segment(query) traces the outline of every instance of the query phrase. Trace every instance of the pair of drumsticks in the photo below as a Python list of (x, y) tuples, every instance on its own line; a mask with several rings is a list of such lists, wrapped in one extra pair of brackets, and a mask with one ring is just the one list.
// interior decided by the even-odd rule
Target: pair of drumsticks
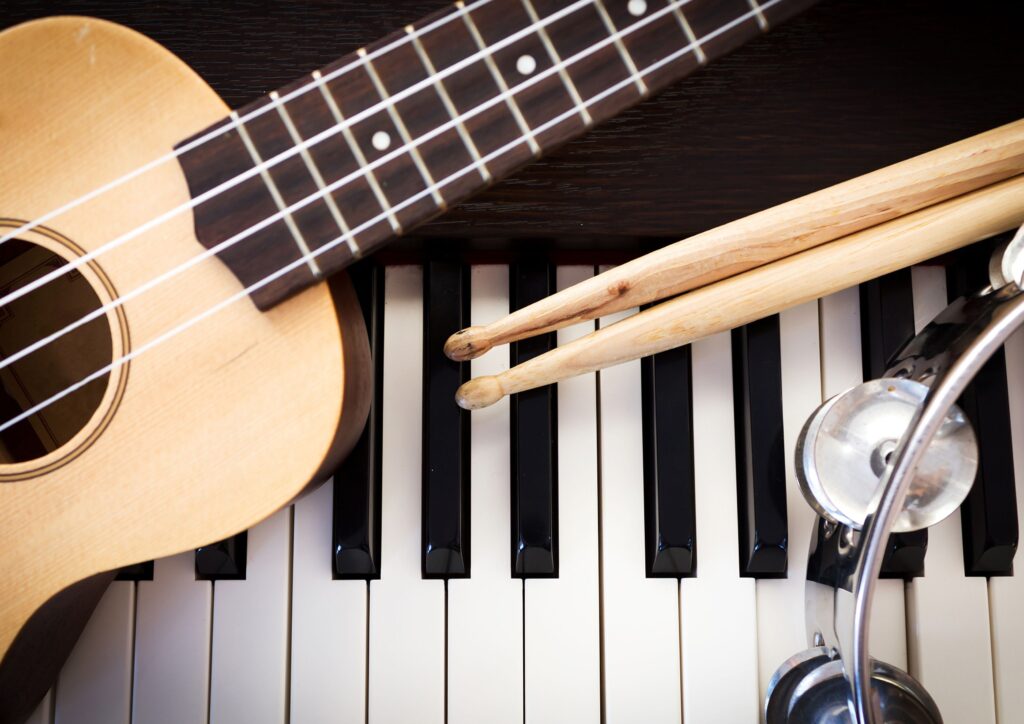
[(460, 386), (455, 398), (466, 410), (486, 407), (509, 395), (673, 348), (708, 335), (727, 330), (950, 251), (1024, 224), (1024, 119), (804, 196), (683, 240), (602, 273), (485, 326), (466, 328), (449, 337), (445, 354), (456, 361), (470, 360), (497, 346), (670, 297), (675, 297), (493, 376), (477, 377)]

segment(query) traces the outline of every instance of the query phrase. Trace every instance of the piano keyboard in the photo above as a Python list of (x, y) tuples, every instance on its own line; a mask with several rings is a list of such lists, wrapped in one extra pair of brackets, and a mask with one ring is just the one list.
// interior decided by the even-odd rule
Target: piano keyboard
[[(450, 394), (467, 375), (493, 374), (510, 364), (504, 348), (460, 368), (440, 356), (441, 342), (454, 328), (486, 322), (596, 272), (590, 266), (551, 267), (537, 262), (466, 267), (439, 259), (423, 265), (375, 268), (358, 278), (378, 375), (372, 418), (356, 451), (330, 482), (231, 542), (161, 560), (110, 586), (52, 690), (30, 721), (40, 724), (362, 722), (757, 722), (768, 679), (782, 660), (805, 648), (803, 582), (813, 515), (796, 485), (792, 451), (803, 422), (821, 401), (878, 372), (871, 368), (870, 355), (889, 354), (947, 303), (947, 269), (923, 266), (647, 360), (572, 379), (468, 415), (456, 412)], [(922, 679), (949, 723), (1024, 722), (1024, 622), (1024, 576), (1012, 576), (1024, 451), (1024, 336), (1017, 334), (976, 393), (984, 485), (971, 494), (971, 511), (948, 518), (923, 537), (894, 540), (888, 577), (880, 589), (872, 632), (872, 653)], [(517, 345), (510, 353), (520, 361), (556, 343), (552, 335)], [(952, 287), (966, 283), (957, 270), (982, 258), (965, 254), (948, 275)], [(593, 329), (590, 323), (556, 333), (560, 345)]]

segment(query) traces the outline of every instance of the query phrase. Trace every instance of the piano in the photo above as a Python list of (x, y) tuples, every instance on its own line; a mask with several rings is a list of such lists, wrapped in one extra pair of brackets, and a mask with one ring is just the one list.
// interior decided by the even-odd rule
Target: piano
[[(427, 226), (352, 271), (371, 336), (375, 372), (372, 416), (358, 448), (327, 484), (233, 539), (125, 569), (108, 589), (55, 685), (30, 720), (35, 724), (245, 722), (757, 722), (769, 677), (784, 659), (805, 648), (803, 584), (813, 516), (796, 486), (792, 446), (807, 417), (825, 399), (881, 372), (887, 358), (950, 300), (981, 286), (994, 239), (674, 351), (523, 394), (472, 415), (456, 409), (450, 395), (463, 379), (500, 369), (593, 329), (593, 322), (499, 350), (460, 367), (441, 357), (441, 342), (456, 328), (486, 322), (650, 248), (1022, 116), (1019, 8), (993, 4), (823, 1), (819, 6)], [(1024, 722), (1024, 574), (1014, 560), (1024, 504), (1024, 335), (1016, 335), (962, 400), (981, 441), (981, 472), (963, 510), (925, 532), (891, 539), (873, 630), (872, 654), (918, 676), (951, 722)], [(208, 77), (231, 105), (237, 105), (437, 7), (435, 2), (194, 5), (170, 2), (135, 8), (103, 0), (61, 8), (125, 21), (164, 43)], [(55, 12), (48, 2), (10, 0), (4, 23)], [(272, 62), (251, 63), (253, 42), (261, 43)]]

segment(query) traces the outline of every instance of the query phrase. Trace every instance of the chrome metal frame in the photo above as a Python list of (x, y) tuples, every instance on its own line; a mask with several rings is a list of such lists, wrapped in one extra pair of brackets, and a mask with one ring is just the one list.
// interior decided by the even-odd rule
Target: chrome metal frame
[[(805, 617), (810, 648), (785, 661), (773, 677), (765, 702), (765, 714), (788, 721), (794, 706), (825, 706), (822, 722), (846, 720), (841, 711), (847, 707), (849, 719), (858, 724), (883, 724), (882, 698), (894, 696), (921, 704), (921, 715), (931, 721), (941, 721), (941, 715), (927, 691), (911, 675), (870, 658), (868, 649), (872, 608), (887, 539), (903, 509), (904, 501), (918, 467), (954, 405), (981, 368), (1024, 322), (1024, 226), (1012, 240), (995, 252), (989, 266), (991, 285), (977, 294), (954, 301), (902, 349), (883, 377), (909, 378), (928, 385), (928, 392), (907, 426), (882, 477), (879, 503), (857, 530), (826, 515), (815, 520), (805, 593)], [(848, 691), (844, 708), (841, 693), (834, 688), (837, 684)], [(881, 696), (872, 681), (891, 691)], [(814, 702), (800, 702), (806, 696), (816, 697)], [(824, 686), (832, 687), (819, 698)]]
[[(868, 516), (862, 534), (853, 585), (854, 611), (851, 630), (837, 631), (845, 676), (850, 686), (852, 715), (859, 724), (882, 724), (880, 708), (871, 686), (872, 664), (868, 650), (872, 606), (882, 562), (885, 542), (902, 508), (904, 499), (915, 470), (951, 408), (980, 369), (1015, 330), (1024, 324), (1024, 293), (1018, 283), (1012, 282), (997, 290), (988, 289), (979, 296), (952, 305), (909, 344), (892, 372), (916, 378), (931, 378), (931, 388), (923, 406), (915, 414), (908, 431), (898, 446), (884, 480), (884, 490), (876, 512)], [(1005, 268), (1016, 269), (1020, 264), (1010, 263)], [(941, 337), (942, 344), (935, 345), (935, 337)]]

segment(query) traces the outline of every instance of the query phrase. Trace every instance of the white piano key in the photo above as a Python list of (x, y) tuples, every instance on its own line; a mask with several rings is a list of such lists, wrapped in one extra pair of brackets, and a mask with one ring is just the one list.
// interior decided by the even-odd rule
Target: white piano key
[(387, 267), (385, 281), (385, 309), (383, 427), (381, 578), (370, 582), (370, 622), (368, 715), (370, 723), (415, 722), (426, 724), (445, 721), (445, 596), (443, 580), (422, 580), (420, 552), (421, 542), (422, 290), (422, 274), (419, 267)]
[(326, 724), (330, 722), (361, 722), (365, 720), (366, 676), (367, 582), (359, 580), (334, 580), (331, 563), (333, 492), (335, 482), (331, 480), (294, 504), (292, 567), (290, 721), (303, 724)]
[(195, 580), (193, 551), (174, 556), (154, 561), (154, 580), (137, 582), (137, 595), (135, 647), (135, 662), (132, 721), (136, 724), (206, 724), (208, 720), (208, 699), (212, 597), (212, 583)]
[(115, 724), (130, 721), (135, 601), (135, 583), (130, 581), (113, 581), (103, 595), (61, 671), (56, 689), (55, 724)]
[(697, 532), (697, 577), (681, 579), (680, 600), (683, 721), (756, 722), (760, 706), (758, 679), (756, 594), (754, 578), (740, 578), (738, 564), (738, 532), (733, 411), (733, 390), (730, 335), (727, 331), (692, 344), (694, 443), (695, 501)]
[[(507, 397), (491, 407), (471, 413), (471, 578), (453, 579), (448, 582), (448, 723), (486, 722), (523, 722), (523, 582), (510, 576), (510, 477), (509, 402)], [(471, 268), (471, 324), (482, 325), (509, 314), (508, 267), (492, 265)], [(472, 376), (495, 374), (508, 367), (508, 349), (504, 346), (471, 363)]]
[(292, 511), (290, 507), (280, 511), (248, 531), (246, 574), (245, 580), (219, 580), (214, 583), (210, 696), (210, 724), (232, 724), (237, 721), (252, 724), (284, 722), (286, 714), (286, 700), (291, 524)]
[(783, 400), (783, 431), (786, 471), (788, 530), (789, 536), (787, 577), (783, 579), (759, 579), (756, 583), (758, 619), (757, 641), (759, 656), (760, 700), (764, 700), (769, 679), (781, 663), (794, 654), (808, 648), (804, 609), (806, 570), (810, 538), (816, 516), (800, 492), (794, 468), (794, 452), (797, 438), (805, 422), (821, 402), (819, 334), (817, 301), (813, 301), (780, 313), (780, 346)]
[(826, 400), (863, 382), (859, 288), (855, 286), (819, 299), (822, 400)]
[[(681, 697), (678, 583), (673, 579), (646, 578), (641, 400), (641, 362), (631, 361), (599, 372), (600, 406), (601, 516), (605, 718), (609, 724), (629, 722), (679, 722), (681, 717)], [(607, 326), (628, 315), (629, 311), (602, 319), (599, 326)]]
[[(822, 400), (826, 400), (863, 382), (859, 288), (853, 287), (821, 299), (819, 305), (821, 341)], [(903, 581), (898, 579), (880, 580), (876, 592), (871, 622), (870, 651), (872, 656), (902, 669), (907, 670), (905, 595)], [(845, 596), (839, 602), (850, 601)]]
[(54, 688), (48, 691), (24, 724), (52, 724), (53, 720), (53, 710)]
[[(920, 680), (935, 700), (946, 722), (995, 723), (995, 707), (987, 582), (985, 578), (964, 576), (960, 515), (955, 513), (929, 529), (929, 542), (924, 576), (911, 581), (907, 586), (908, 648), (910, 673)], [(946, 306), (945, 270), (940, 266), (920, 266), (912, 269), (915, 317), (917, 332)]]
[(940, 265), (919, 265), (911, 268), (912, 286), (914, 310), (915, 332), (919, 333), (931, 320), (948, 306), (944, 267)]
[[(1014, 576), (991, 577), (988, 584), (991, 620), (992, 648), (997, 721), (1001, 724), (1024, 724), (1024, 688), (1020, 684), (1024, 666), (1024, 618), (1021, 614), (1024, 609), (1024, 565), (1017, 558), (1014, 568)], [(1024, 445), (1024, 332), (1018, 331), (1005, 345), (1014, 468), (1017, 493), (1019, 527), (1024, 528)]]
[[(590, 373), (558, 383), (558, 485), (559, 578), (529, 580), (525, 584), (525, 713), (527, 724), (571, 722), (594, 724), (600, 721), (600, 621), (598, 576), (599, 572), (596, 377)], [(560, 291), (593, 275), (592, 267), (562, 267), (557, 270), (557, 286)], [(558, 331), (558, 342), (560, 346), (595, 329), (593, 322)]]

